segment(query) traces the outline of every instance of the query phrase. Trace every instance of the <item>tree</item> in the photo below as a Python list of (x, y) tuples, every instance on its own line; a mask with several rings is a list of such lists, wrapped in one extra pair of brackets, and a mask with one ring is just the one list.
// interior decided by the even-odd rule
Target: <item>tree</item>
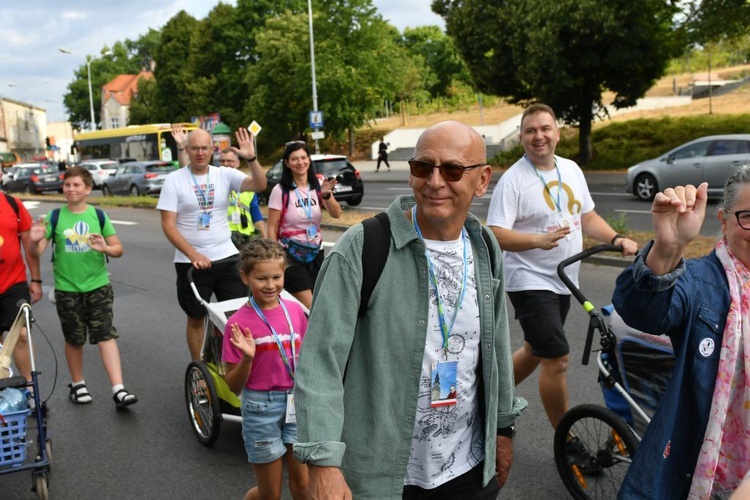
[[(325, 131), (327, 135), (342, 138), (347, 130), (361, 125), (374, 116), (384, 96), (395, 95), (403, 86), (411, 61), (404, 49), (396, 44), (399, 32), (380, 18), (369, 0), (349, 0), (343, 3), (322, 2), (313, 4), (314, 30), (318, 106), (325, 116)], [(256, 36), (257, 62), (248, 66), (246, 76), (250, 91), (244, 114), (259, 121), (264, 127), (264, 140), (276, 145), (304, 135), (308, 128), (308, 114), (312, 109), (312, 86), (308, 21), (306, 14), (288, 11), (276, 17), (269, 18)]]
[(424, 84), (431, 97), (445, 97), (450, 95), (451, 89), (455, 82), (471, 84), (471, 76), (452, 38), (448, 36), (437, 26), (421, 26), (414, 28), (406, 28), (403, 33), (400, 42), (413, 57), (418, 57), (423, 64), (422, 67)]
[(607, 2), (595, 0), (512, 0), (488, 2), (480, 0), (434, 0), (432, 9), (446, 19), (447, 33), (453, 37), (468, 66), (478, 88), (484, 92), (505, 97), (513, 103), (545, 102), (554, 108), (559, 117), (567, 123), (579, 126), (579, 162), (585, 165), (591, 157), (591, 126), (593, 118), (603, 111), (602, 93), (609, 90), (615, 94), (613, 106), (622, 108), (634, 105), (663, 73), (669, 60), (677, 51), (671, 37), (673, 8), (670, 3), (659, 0), (614, 0)]
[(157, 82), (154, 94), (150, 117), (153, 122), (163, 122), (168, 123), (188, 120), (194, 111), (193, 103), (194, 97), (189, 88), (189, 84), (193, 75), (188, 63), (190, 59), (192, 38), (198, 28), (199, 22), (184, 11), (180, 11), (168, 21), (161, 31), (161, 39), (154, 56), (155, 63), (154, 76)]

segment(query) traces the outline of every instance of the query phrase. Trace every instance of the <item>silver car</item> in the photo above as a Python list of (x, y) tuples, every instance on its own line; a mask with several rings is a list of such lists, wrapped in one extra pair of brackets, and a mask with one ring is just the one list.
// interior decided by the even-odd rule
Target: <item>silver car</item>
[(134, 196), (138, 196), (142, 194), (159, 194), (166, 176), (175, 169), (174, 165), (170, 162), (158, 161), (142, 161), (121, 164), (110, 176), (105, 179), (102, 187), (102, 191), (105, 196), (116, 194), (121, 194)]
[(750, 134), (730, 134), (703, 137), (684, 144), (668, 152), (660, 157), (642, 162), (628, 169), (626, 180), (626, 192), (633, 194), (642, 200), (652, 201), (655, 194), (669, 187), (691, 184), (696, 186), (703, 182), (708, 182), (708, 196), (715, 199), (722, 195), (723, 187), (728, 177), (739, 167), (750, 162)]
[(101, 188), (105, 179), (116, 170), (119, 164), (117, 161), (108, 159), (98, 159), (96, 160), (86, 160), (79, 163), (78, 166), (82, 167), (90, 171), (92, 175), (94, 186), (94, 188)]

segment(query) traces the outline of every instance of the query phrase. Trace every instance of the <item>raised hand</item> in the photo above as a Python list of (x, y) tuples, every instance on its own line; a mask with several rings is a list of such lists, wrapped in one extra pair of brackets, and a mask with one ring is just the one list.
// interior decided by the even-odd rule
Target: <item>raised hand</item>
[(188, 137), (188, 133), (183, 129), (181, 124), (177, 123), (173, 123), (171, 129), (171, 133), (176, 143), (178, 148), (181, 149), (187, 146)]
[(668, 188), (656, 195), (653, 201), (651, 210), (655, 233), (655, 240), (661, 244), (683, 248), (695, 239), (699, 234), (704, 219), (707, 202), (707, 190), (708, 184), (704, 182), (697, 187), (691, 185)]
[(243, 332), (237, 323), (231, 324), (231, 335), (230, 340), (231, 344), (241, 351), (245, 357), (251, 360), (254, 358), (256, 350), (255, 343), (249, 328), (245, 328)]
[(40, 241), (45, 238), (46, 232), (46, 223), (44, 217), (39, 217), (33, 223), (31, 227), (29, 235), (32, 242), (36, 243)]
[(256, 157), (255, 147), (252, 133), (245, 128), (241, 127), (234, 133), (239, 147), (232, 147), (232, 150), (239, 156), (244, 159), (252, 159)]

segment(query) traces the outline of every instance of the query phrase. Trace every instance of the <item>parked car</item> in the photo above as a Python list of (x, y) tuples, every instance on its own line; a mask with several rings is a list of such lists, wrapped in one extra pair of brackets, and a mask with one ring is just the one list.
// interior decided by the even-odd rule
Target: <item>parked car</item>
[(728, 134), (702, 137), (675, 148), (660, 157), (642, 162), (628, 169), (626, 179), (626, 192), (631, 193), (643, 200), (653, 200), (655, 194), (669, 187), (689, 184), (698, 185), (703, 182), (708, 182), (708, 195), (713, 198), (720, 197), (727, 178), (740, 166), (750, 162), (750, 134)]
[(117, 161), (109, 159), (95, 159), (91, 160), (86, 160), (79, 163), (78, 166), (85, 168), (92, 174), (94, 184), (94, 188), (101, 188), (105, 179), (116, 170), (119, 165)]
[(116, 170), (105, 179), (101, 189), (105, 196), (120, 194), (136, 196), (143, 194), (159, 194), (166, 176), (175, 169), (172, 163), (161, 161), (142, 161), (121, 164), (117, 166)]
[(38, 163), (17, 164), (11, 170), (3, 176), (3, 187), (7, 192), (20, 191), (28, 193), (41, 193), (47, 191), (55, 191), (62, 192), (62, 175), (57, 169), (45, 164)]
[[(346, 156), (329, 154), (311, 154), (311, 166), (319, 177), (326, 178), (335, 177), (338, 183), (334, 188), (333, 194), (337, 201), (346, 203), (351, 206), (356, 206), (361, 203), (364, 192), (363, 183), (359, 172), (348, 160)], [(272, 190), (280, 181), (283, 167), (283, 160), (280, 160), (266, 172), (267, 182), (267, 187), (259, 196), (259, 201), (266, 204)]]

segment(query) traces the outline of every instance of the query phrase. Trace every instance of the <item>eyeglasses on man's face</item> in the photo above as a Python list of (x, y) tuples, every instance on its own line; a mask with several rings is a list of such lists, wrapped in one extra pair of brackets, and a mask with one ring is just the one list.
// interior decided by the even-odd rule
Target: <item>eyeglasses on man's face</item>
[(420, 178), (429, 178), (435, 168), (439, 169), (443, 179), (449, 182), (458, 182), (463, 176), (465, 171), (470, 170), (487, 165), (487, 162), (467, 166), (463, 166), (446, 163), (440, 165), (436, 165), (426, 161), (412, 159), (408, 161), (410, 167), (411, 175)]
[(734, 214), (738, 223), (741, 228), (746, 230), (750, 230), (750, 210), (740, 210), (738, 211), (728, 211), (727, 214)]

